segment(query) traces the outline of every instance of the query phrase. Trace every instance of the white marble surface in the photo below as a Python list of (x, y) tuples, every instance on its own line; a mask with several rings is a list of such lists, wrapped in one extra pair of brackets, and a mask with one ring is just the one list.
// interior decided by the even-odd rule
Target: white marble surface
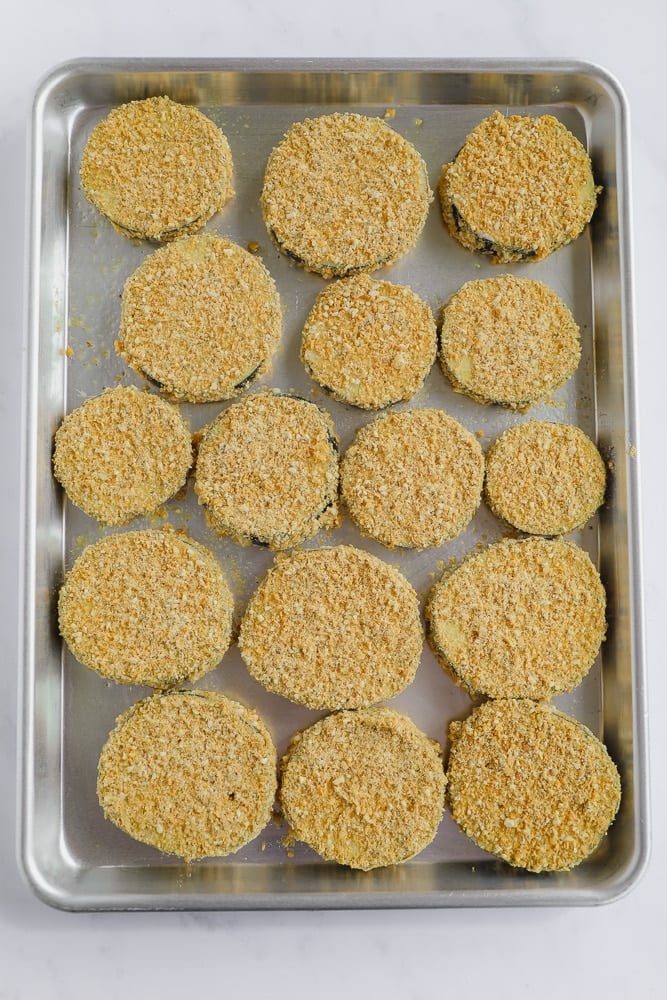
[[(0, 52), (0, 195), (4, 234), (0, 244), (3, 364), (0, 371), (1, 465), (6, 477), (0, 499), (0, 610), (4, 652), (0, 683), (0, 994), (2, 1000), (55, 998), (176, 997), (206, 989), (210, 995), (291, 995), (416, 997), (460, 994), (499, 997), (661, 997), (667, 995), (664, 935), (667, 922), (667, 825), (660, 766), (667, 760), (663, 707), (667, 699), (664, 647), (667, 542), (660, 528), (664, 504), (664, 374), (667, 364), (663, 295), (667, 223), (663, 53), (667, 14), (654, 0), (628, 2), (489, 0), (453, 5), (436, 0), (340, 0), (326, 7), (309, 0), (195, 0), (183, 5), (164, 0), (121, 0), (100, 6), (81, 0), (22, 0), (6, 7)], [(36, 901), (19, 877), (15, 859), (15, 787), (19, 427), (18, 419), (23, 322), (25, 143), (31, 97), (39, 79), (56, 63), (82, 56), (250, 56), (571, 57), (602, 64), (619, 79), (629, 98), (632, 125), (635, 283), (645, 550), (645, 594), (653, 772), (657, 780), (652, 806), (653, 848), (650, 870), (626, 898), (598, 909), (295, 913), (65, 914)]]

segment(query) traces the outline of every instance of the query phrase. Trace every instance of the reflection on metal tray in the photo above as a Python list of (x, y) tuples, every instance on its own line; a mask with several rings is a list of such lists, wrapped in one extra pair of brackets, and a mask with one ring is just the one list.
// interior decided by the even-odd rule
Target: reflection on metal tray
[[(626, 100), (615, 81), (595, 66), (570, 62), (234, 61), (81, 61), (55, 69), (39, 87), (33, 108), (28, 361), (25, 414), (22, 712), (23, 719), (21, 861), (34, 892), (48, 903), (70, 909), (336, 907), (592, 904), (614, 899), (632, 887), (645, 867), (648, 849), (646, 739), (630, 254)], [(572, 872), (537, 875), (515, 870), (475, 848), (446, 813), (436, 839), (422, 854), (405, 865), (364, 873), (324, 863), (306, 846), (284, 847), (285, 828), (276, 822), (239, 854), (188, 866), (131, 840), (103, 819), (95, 794), (97, 757), (117, 714), (148, 691), (110, 685), (75, 662), (58, 639), (55, 610), (58, 587), (72, 560), (104, 531), (64, 500), (51, 474), (52, 435), (64, 413), (108, 385), (138, 383), (114, 351), (122, 283), (152, 247), (119, 235), (83, 198), (77, 168), (88, 132), (111, 108), (125, 101), (163, 93), (198, 106), (225, 130), (235, 162), (235, 198), (206, 228), (246, 244), (255, 240), (279, 288), (285, 311), (283, 341), (267, 383), (318, 399), (331, 412), (344, 448), (368, 415), (316, 393), (297, 357), (301, 325), (324, 281), (296, 267), (270, 244), (257, 204), (268, 153), (292, 122), (341, 108), (391, 117), (391, 124), (421, 150), (435, 190), (441, 165), (455, 154), (467, 132), (491, 111), (556, 114), (587, 146), (604, 193), (591, 225), (578, 240), (539, 263), (511, 265), (505, 269), (544, 280), (569, 304), (582, 330), (583, 356), (578, 372), (552, 399), (522, 415), (455, 395), (436, 364), (411, 406), (441, 405), (488, 444), (508, 425), (537, 416), (574, 422), (595, 437), (613, 466), (610, 496), (598, 516), (573, 537), (598, 562), (608, 592), (609, 632), (601, 655), (582, 685), (556, 702), (603, 737), (621, 771), (624, 792), (620, 814), (598, 851)], [(464, 281), (498, 272), (486, 259), (466, 252), (448, 236), (435, 202), (418, 246), (387, 272), (392, 280), (411, 285), (436, 311)], [(502, 536), (502, 527), (483, 504), (467, 531), (442, 549), (394, 554), (362, 539), (348, 519), (333, 533), (308, 544), (352, 541), (399, 565), (423, 598), (445, 563)], [(391, 703), (444, 745), (448, 721), (468, 714), (470, 703), (425, 650), (416, 681)], [(273, 555), (213, 537), (205, 524), (190, 484), (185, 496), (166, 505), (166, 518), (214, 549), (235, 589), (237, 617)], [(261, 689), (248, 675), (234, 646), (214, 672), (199, 682), (258, 707), (282, 751), (291, 734), (318, 716)], [(204, 425), (224, 404), (183, 405), (194, 431)]]

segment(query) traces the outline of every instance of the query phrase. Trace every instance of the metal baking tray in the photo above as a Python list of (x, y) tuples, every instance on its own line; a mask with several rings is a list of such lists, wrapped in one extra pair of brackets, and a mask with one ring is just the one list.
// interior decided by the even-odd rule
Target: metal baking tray
[[(631, 262), (628, 112), (622, 89), (607, 72), (593, 65), (569, 61), (177, 60), (79, 60), (54, 69), (36, 90), (31, 130), (27, 350), (24, 412), (20, 819), (20, 867), (37, 895), (51, 905), (74, 910), (496, 906), (597, 904), (617, 898), (633, 887), (646, 865), (648, 850), (646, 694), (643, 638)], [(539, 263), (514, 264), (503, 269), (545, 280), (569, 304), (582, 330), (583, 356), (578, 372), (552, 399), (523, 415), (479, 404), (453, 392), (436, 364), (411, 406), (442, 406), (488, 444), (508, 425), (535, 417), (575, 422), (596, 439), (612, 468), (607, 503), (589, 525), (572, 536), (599, 564), (608, 595), (609, 632), (600, 657), (581, 686), (555, 703), (586, 723), (607, 745), (622, 774), (621, 812), (598, 851), (572, 872), (533, 874), (511, 868), (473, 846), (446, 813), (434, 843), (408, 864), (363, 873), (325, 863), (304, 845), (285, 846), (285, 827), (273, 821), (259, 838), (233, 856), (188, 865), (132, 840), (103, 819), (95, 794), (97, 757), (117, 714), (148, 691), (109, 684), (77, 663), (59, 641), (55, 608), (59, 584), (78, 552), (105, 532), (65, 500), (51, 473), (52, 435), (65, 412), (110, 384), (140, 384), (114, 351), (123, 282), (153, 246), (121, 236), (84, 200), (77, 171), (83, 146), (93, 125), (121, 102), (161, 94), (198, 106), (225, 130), (235, 162), (235, 198), (205, 227), (244, 244), (256, 240), (285, 305), (283, 340), (271, 374), (261, 384), (290, 388), (328, 407), (345, 448), (356, 429), (374, 415), (337, 403), (317, 392), (298, 360), (301, 325), (324, 280), (301, 270), (271, 246), (257, 205), (268, 152), (294, 121), (339, 109), (384, 116), (423, 153), (435, 191), (441, 164), (454, 156), (467, 132), (496, 108), (506, 113), (555, 114), (587, 145), (603, 192), (592, 223), (578, 240)], [(495, 265), (462, 249), (447, 233), (435, 199), (418, 247), (380, 276), (411, 285), (436, 311), (464, 281), (500, 272)], [(363, 546), (402, 568), (423, 599), (445, 563), (503, 536), (504, 529), (483, 504), (466, 532), (442, 549), (397, 553), (363, 539), (347, 517), (337, 531), (311, 540), (310, 546), (346, 541)], [(273, 558), (269, 552), (214, 538), (205, 525), (190, 483), (184, 495), (166, 505), (164, 518), (210, 546), (223, 562), (235, 593), (238, 619), (248, 597)], [(444, 745), (448, 721), (465, 716), (472, 705), (425, 650), (415, 682), (391, 703)], [(199, 682), (259, 708), (282, 751), (290, 735), (319, 716), (264, 691), (247, 673), (234, 646), (215, 670)], [(225, 404), (183, 405), (194, 432)], [(131, 526), (164, 523), (156, 517)]]

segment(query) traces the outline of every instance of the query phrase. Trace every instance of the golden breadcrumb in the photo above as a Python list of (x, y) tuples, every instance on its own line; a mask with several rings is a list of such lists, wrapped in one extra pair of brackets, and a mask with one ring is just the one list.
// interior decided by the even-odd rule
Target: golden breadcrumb
[(338, 447), (333, 425), (328, 415), (311, 402), (289, 395), (266, 391), (248, 396), (224, 410), (203, 433), (196, 463), (195, 488), (201, 504), (205, 505), (210, 524), (220, 535), (229, 535), (242, 544), (253, 543), (279, 549), (293, 547), (322, 529), (338, 524)]
[(294, 123), (268, 159), (261, 198), (262, 213), (268, 230), (277, 247), (302, 266), (328, 278), (363, 271), (371, 271), (395, 261), (413, 247), (423, 227), (432, 196), (423, 159), (412, 144), (395, 131), (383, 120), (352, 113), (336, 113)]
[(307, 318), (302, 334), (301, 359), (310, 375), (339, 401), (369, 409), (381, 408), (403, 399), (410, 399), (421, 386), (435, 359), (437, 343), (436, 324), (430, 309), (410, 288), (359, 274), (328, 285), (319, 294)]
[(593, 515), (603, 502), (606, 488), (606, 466), (596, 446), (578, 426), (534, 420), (510, 428), (498, 437), (486, 456), (485, 500), (496, 515), (521, 531), (552, 536), (567, 533), (581, 526)]
[(443, 166), (439, 187), (443, 216), (451, 234), (467, 249), (489, 254), (494, 262), (525, 260), (538, 261), (580, 235), (593, 214), (600, 188), (595, 186), (589, 156), (580, 142), (559, 120), (549, 114), (537, 117), (517, 115), (505, 117), (497, 110), (469, 133), (454, 160)]
[(429, 408), (382, 414), (360, 429), (341, 461), (341, 494), (352, 519), (363, 533), (390, 547), (422, 548), (440, 545), (459, 534), (471, 520), (480, 502), (484, 470), (484, 460), (480, 445), (475, 436), (443, 411)]
[(192, 462), (192, 439), (186, 423), (176, 407), (155, 395), (130, 387), (118, 387), (105, 390), (66, 415), (56, 432), (53, 461), (54, 474), (72, 502), (90, 516), (107, 525), (122, 525), (137, 516), (151, 514), (184, 485)]
[(541, 282), (508, 274), (496, 277), (469, 281), (448, 300), (441, 313), (440, 342), (440, 361), (443, 370), (455, 389), (482, 403), (498, 403), (517, 410), (524, 410), (531, 404), (548, 396), (565, 382), (577, 368), (581, 353), (580, 332), (571, 312), (553, 290)]
[(211, 234), (200, 234), (171, 243), (150, 254), (124, 284), (117, 350), (134, 369), (154, 382), (172, 399), (202, 402), (226, 399), (236, 395), (269, 370), (272, 357), (279, 343), (282, 321), (280, 300), (274, 281), (260, 260), (233, 242)]

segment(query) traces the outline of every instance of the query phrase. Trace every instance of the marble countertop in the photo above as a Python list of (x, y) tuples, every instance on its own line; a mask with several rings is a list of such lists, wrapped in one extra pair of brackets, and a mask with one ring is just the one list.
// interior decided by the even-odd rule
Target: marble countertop
[(652, 800), (653, 847), (648, 873), (626, 897), (602, 907), (586, 908), (220, 913), (63, 913), (38, 902), (18, 873), (15, 844), (17, 604), (20, 436), (18, 422), (23, 354), (26, 143), (32, 97), (39, 80), (56, 64), (83, 56), (237, 57), (256, 56), (465, 58), (470, 57), (573, 58), (600, 65), (616, 77), (628, 97), (631, 124), (634, 279), (643, 519), (645, 539), (645, 607), (653, 773), (667, 757), (667, 737), (660, 710), (667, 700), (667, 675), (657, 654), (664, 640), (667, 542), (658, 527), (666, 483), (662, 447), (663, 368), (667, 367), (667, 338), (664, 333), (662, 237), (667, 230), (667, 168), (661, 64), (667, 13), (648, 0), (594, 4), (588, 0), (528, 3), (523, 0), (479, 0), (473, 5), (448, 5), (432, 0), (339, 1), (330, 8), (304, 0), (232, 0), (226, 3), (198, 0), (186, 5), (126, 0), (98, 9), (82, 0), (28, 0), (12, 5), (11, 28), (4, 31), (0, 64), (0, 157), (3, 179), (0, 194), (5, 231), (0, 247), (3, 300), (2, 332), (5, 360), (0, 373), (0, 412), (5, 430), (0, 444), (6, 480), (0, 498), (0, 579), (5, 661), (0, 677), (0, 1000), (75, 1000), (79, 997), (181, 997), (185, 990), (255, 996), (284, 991), (295, 997), (374, 996), (418, 998), (459, 993), (500, 997), (663, 997), (667, 988), (663, 933), (667, 922), (667, 808), (659, 787)]

